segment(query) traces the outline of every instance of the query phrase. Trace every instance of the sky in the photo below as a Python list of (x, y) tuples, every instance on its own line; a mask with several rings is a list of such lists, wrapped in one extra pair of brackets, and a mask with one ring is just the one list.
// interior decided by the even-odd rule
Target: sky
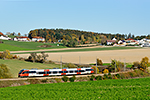
[(20, 32), (22, 36), (23, 35), (28, 34), (30, 30), (45, 28), (50, 29), (54, 29), (58, 28), (65, 29), (72, 29), (77, 30), (94, 32), (103, 33), (107, 33), (118, 34), (116, 33), (124, 34), (128, 34), (130, 33), (136, 35), (134, 36), (141, 35), (146, 35), (150, 34), (150, 0), (0, 0), (0, 31), (5, 34), (7, 33), (5, 32), (13, 32), (17, 33)]

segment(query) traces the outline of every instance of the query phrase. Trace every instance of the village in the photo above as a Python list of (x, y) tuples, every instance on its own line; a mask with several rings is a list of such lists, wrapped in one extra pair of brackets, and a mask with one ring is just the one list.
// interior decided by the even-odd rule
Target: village
[[(104, 46), (135, 46), (146, 47), (150, 47), (150, 39), (148, 39), (144, 38), (140, 40), (136, 40), (131, 38), (123, 40), (118, 40), (115, 38), (111, 39), (113, 40), (106, 40), (106, 45)], [(32, 42), (41, 42), (45, 43), (45, 38), (37, 36), (32, 38), (31, 40), (29, 37), (25, 36), (17, 36), (13, 38), (11, 38), (6, 35), (4, 35), (1, 31), (0, 33), (0, 39), (5, 40), (19, 41)], [(98, 44), (88, 44), (88, 46), (93, 46)], [(63, 40), (58, 40), (58, 42), (57, 43), (63, 42), (61, 41)], [(87, 46), (86, 43), (85, 45), (81, 45), (83, 46)], [(100, 43), (99, 45), (101, 45)], [(78, 46), (80, 46), (79, 44)]]

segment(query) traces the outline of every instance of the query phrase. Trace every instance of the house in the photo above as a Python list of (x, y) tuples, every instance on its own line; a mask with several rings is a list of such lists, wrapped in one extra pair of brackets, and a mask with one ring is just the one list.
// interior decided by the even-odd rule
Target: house
[(0, 37), (1, 35), (4, 36), (4, 35), (1, 31), (0, 33)]
[(20, 36), (22, 37), (18, 37), (14, 38), (14, 41), (18, 40), (19, 41), (30, 41), (30, 39), (29, 38), (25, 36)]
[(42, 37), (34, 37), (33, 36), (32, 41), (36, 41), (40, 42), (40, 41), (44, 42), (46, 40)]
[(118, 44), (126, 44), (126, 41), (122, 40), (120, 40), (119, 39)]
[(117, 41), (115, 40), (107, 40), (107, 45), (111, 45), (115, 43)]
[(128, 42), (126, 43), (130, 43), (135, 41), (136, 40), (130, 38), (124, 41)]
[(130, 38), (126, 40), (127, 45), (135, 45), (140, 43), (138, 42), (140, 41), (136, 40)]
[(115, 38), (111, 39), (117, 41), (117, 39)]
[(0, 39), (7, 40), (9, 40), (12, 39), (6, 36), (1, 32), (0, 33)]

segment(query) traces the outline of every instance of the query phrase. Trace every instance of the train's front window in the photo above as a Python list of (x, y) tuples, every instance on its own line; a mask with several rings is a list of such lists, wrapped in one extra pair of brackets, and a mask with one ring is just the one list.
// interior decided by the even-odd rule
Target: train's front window
[(21, 74), (23, 70), (20, 70), (19, 74)]

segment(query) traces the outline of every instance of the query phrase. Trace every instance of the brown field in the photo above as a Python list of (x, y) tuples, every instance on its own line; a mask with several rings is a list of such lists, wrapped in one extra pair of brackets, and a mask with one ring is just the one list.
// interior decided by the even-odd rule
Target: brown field
[[(81, 60), (80, 61), (81, 64), (86, 64), (95, 63), (96, 59), (96, 57), (100, 59), (105, 63), (110, 62), (110, 59), (114, 59), (119, 60), (123, 62), (125, 61), (129, 63), (131, 63), (137, 61), (142, 61), (140, 60), (144, 57), (146, 57), (150, 58), (150, 48), (143, 48), (139, 49), (135, 49), (119, 50), (111, 50), (97, 51), (93, 51), (77, 52), (66, 52), (50, 53), (46, 53), (49, 54), (48, 60), (56, 61), (60, 61), (62, 55), (62, 62), (73, 63), (79, 63), (79, 56)], [(22, 57), (26, 58), (31, 54), (16, 54), (20, 57)]]

